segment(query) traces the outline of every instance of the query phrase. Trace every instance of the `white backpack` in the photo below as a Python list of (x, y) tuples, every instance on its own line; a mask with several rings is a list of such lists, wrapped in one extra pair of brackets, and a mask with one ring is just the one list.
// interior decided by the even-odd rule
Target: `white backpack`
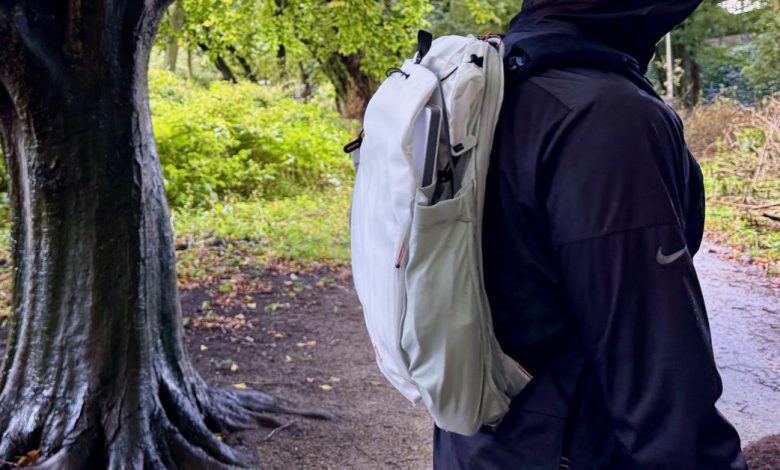
[[(498, 37), (485, 38), (445, 36), (430, 43), (430, 36), (422, 31), (420, 52), (399, 69), (393, 69), (367, 105), (362, 142), (355, 142), (360, 156), (351, 209), (351, 242), (353, 277), (379, 367), (391, 383), (412, 402), (422, 400), (440, 428), (463, 435), (474, 435), (482, 425), (497, 424), (508, 410), (510, 400), (527, 384), (531, 377), (501, 350), (493, 333), (491, 315), (485, 290), (482, 262), (482, 220), (486, 178), (495, 127), (503, 97), (503, 45)], [(421, 158), (434, 142), (433, 184), (421, 187), (427, 175)], [(441, 116), (441, 133), (435, 123), (435, 116)]]

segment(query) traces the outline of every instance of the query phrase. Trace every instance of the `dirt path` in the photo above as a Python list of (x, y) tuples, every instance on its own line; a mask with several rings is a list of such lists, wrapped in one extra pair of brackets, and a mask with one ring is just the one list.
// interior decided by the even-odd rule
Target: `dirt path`
[[(260, 467), (270, 469), (424, 469), (430, 468), (432, 423), (423, 409), (415, 408), (387, 384), (378, 371), (364, 325), (361, 311), (350, 281), (344, 274), (323, 269), (308, 274), (252, 273), (226, 296), (216, 287), (184, 291), (182, 297), (184, 309), (191, 318), (185, 331), (190, 352), (197, 367), (210, 383), (227, 386), (243, 384), (252, 389), (262, 390), (301, 405), (324, 407), (338, 414), (337, 420), (321, 422), (295, 418), (292, 425), (268, 437), (271, 430), (245, 432), (226, 436), (226, 441), (247, 453), (255, 454)], [(242, 315), (249, 324), (234, 330), (236, 315)], [(238, 366), (238, 371), (230, 371), (233, 364)]]
[[(346, 273), (322, 268), (306, 274), (248, 266), (181, 292), (185, 319), (185, 341), (195, 364), (209, 383), (228, 387), (236, 386), (265, 391), (297, 404), (329, 408), (339, 416), (334, 422), (280, 417), (291, 424), (275, 431), (268, 429), (225, 435), (226, 442), (255, 457), (258, 467), (269, 469), (400, 469), (421, 470), (430, 468), (432, 423), (424, 411), (409, 404), (385, 382), (377, 370), (357, 300)], [(715, 351), (723, 377), (725, 391), (719, 406), (741, 433), (744, 444), (780, 430), (780, 288), (750, 268), (722, 259), (725, 249), (707, 243), (696, 260), (709, 310)], [(6, 330), (0, 328), (0, 347), (4, 348)]]
[[(255, 341), (247, 348), (225, 343), (223, 334), (214, 332), (215, 347), (203, 353), (197, 344), (209, 341), (202, 329), (187, 328), (188, 336), (196, 362), (210, 380), (228, 385), (235, 380), (246, 381), (250, 387), (268, 391), (300, 403), (320, 404), (336, 411), (340, 418), (333, 422), (300, 421), (264, 442), (264, 433), (253, 432), (231, 437), (234, 443), (249, 451), (255, 451), (259, 462), (268, 468), (430, 469), (431, 422), (423, 411), (414, 409), (387, 384), (377, 371), (362, 321), (360, 308), (348, 279), (340, 278), (340, 274), (321, 271), (303, 275), (259, 273), (255, 280), (263, 292), (248, 292), (257, 302), (257, 311), (244, 313), (258, 322), (253, 334)], [(719, 406), (739, 430), (745, 444), (766, 435), (780, 432), (780, 290), (757, 270), (724, 259), (725, 249), (707, 242), (696, 260), (709, 311), (715, 351), (723, 378), (725, 391)], [(198, 290), (185, 293), (185, 304), (196, 308), (205, 299), (219, 297), (215, 292)], [(237, 357), (241, 367), (238, 373), (223, 372), (214, 361), (215, 357)]]
[(769, 280), (756, 269), (728, 261), (721, 256), (727, 253), (728, 249), (706, 242), (695, 262), (701, 281), (709, 316), (716, 359), (723, 379), (724, 393), (718, 406), (740, 432), (744, 445), (766, 435), (780, 433), (780, 287), (778, 279)]

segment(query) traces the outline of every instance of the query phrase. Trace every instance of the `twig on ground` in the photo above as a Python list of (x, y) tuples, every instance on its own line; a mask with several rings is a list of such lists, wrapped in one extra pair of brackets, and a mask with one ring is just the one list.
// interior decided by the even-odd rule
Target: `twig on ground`
[(764, 213), (763, 216), (777, 222), (780, 222), (780, 216), (768, 213)]
[(268, 441), (274, 437), (277, 433), (293, 425), (293, 424), (297, 421), (293, 420), (274, 429), (265, 436), (262, 440), (263, 442)]
[(721, 204), (749, 210), (761, 210), (776, 207), (780, 207), (780, 202), (769, 203), (765, 204), (760, 204), (756, 205), (754, 204), (750, 204), (738, 203), (719, 199), (715, 199), (714, 202), (718, 204)]

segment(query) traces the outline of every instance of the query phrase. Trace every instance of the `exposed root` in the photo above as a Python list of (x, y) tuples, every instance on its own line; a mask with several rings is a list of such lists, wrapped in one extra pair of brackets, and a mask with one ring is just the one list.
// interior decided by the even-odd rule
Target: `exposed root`
[[(280, 431), (289, 427), (297, 421), (286, 422), (273, 415), (284, 414), (320, 419), (333, 419), (336, 415), (326, 410), (315, 408), (300, 408), (286, 404), (267, 394), (255, 391), (207, 388), (196, 386), (200, 401), (166, 379), (159, 382), (158, 395), (149, 400), (144, 400), (131, 412), (119, 413), (120, 427), (113, 433), (107, 432), (106, 423), (94, 418), (79, 420), (78, 431), (73, 430), (57, 440), (48, 435), (62, 427), (32, 429), (23, 416), (12, 416), (8, 423), (16, 424), (14, 428), (5, 429), (0, 438), (0, 470), (14, 469), (17, 456), (38, 448), (42, 454), (38, 464), (30, 468), (42, 470), (63, 470), (93, 468), (107, 468), (111, 470), (150, 469), (183, 469), (225, 470), (250, 467), (250, 463), (219, 438), (216, 433), (256, 429), (260, 427), (274, 428), (264, 439), (269, 440)], [(48, 446), (47, 442), (62, 443), (55, 448)], [(91, 402), (92, 412), (96, 411), (96, 404)]]
[(257, 428), (258, 425), (277, 428), (285, 424), (275, 418), (270, 417), (261, 413), (287, 414), (306, 417), (315, 419), (330, 420), (336, 418), (335, 414), (327, 410), (316, 408), (298, 408), (281, 403), (278, 399), (262, 392), (254, 391), (219, 389), (210, 389), (212, 411), (208, 416), (225, 431), (233, 431)]

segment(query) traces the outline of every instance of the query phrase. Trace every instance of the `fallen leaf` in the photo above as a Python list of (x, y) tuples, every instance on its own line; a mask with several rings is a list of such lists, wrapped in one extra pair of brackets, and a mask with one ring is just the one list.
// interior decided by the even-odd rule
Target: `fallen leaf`
[(240, 390), (244, 390), (248, 388), (247, 387), (246, 383), (237, 383), (232, 385), (234, 389), (235, 388)]
[(333, 388), (331, 385), (327, 384), (322, 384), (318, 387), (322, 390), (327, 392), (333, 390)]
[(264, 310), (267, 311), (274, 312), (280, 309), (284, 308), (288, 308), (290, 307), (290, 303), (280, 303), (276, 302), (268, 305), (264, 307)]
[(238, 364), (237, 363), (233, 363), (232, 365), (231, 363), (230, 370), (233, 372), (237, 372), (239, 369), (240, 368)]
[(41, 455), (40, 449), (37, 449), (29, 451), (24, 455), (17, 457), (16, 465), (20, 467), (24, 467), (31, 466), (35, 465), (39, 459)]
[(233, 370), (233, 366), (238, 364), (233, 360), (228, 358), (223, 360), (217, 361), (212, 360), (215, 364), (217, 368), (217, 369), (224, 370)]
[(200, 347), (200, 351), (207, 351), (209, 349), (207, 345), (203, 344), (201, 344)]
[(308, 383), (312, 383), (316, 380), (315, 379), (311, 377), (307, 377), (306, 380)]

